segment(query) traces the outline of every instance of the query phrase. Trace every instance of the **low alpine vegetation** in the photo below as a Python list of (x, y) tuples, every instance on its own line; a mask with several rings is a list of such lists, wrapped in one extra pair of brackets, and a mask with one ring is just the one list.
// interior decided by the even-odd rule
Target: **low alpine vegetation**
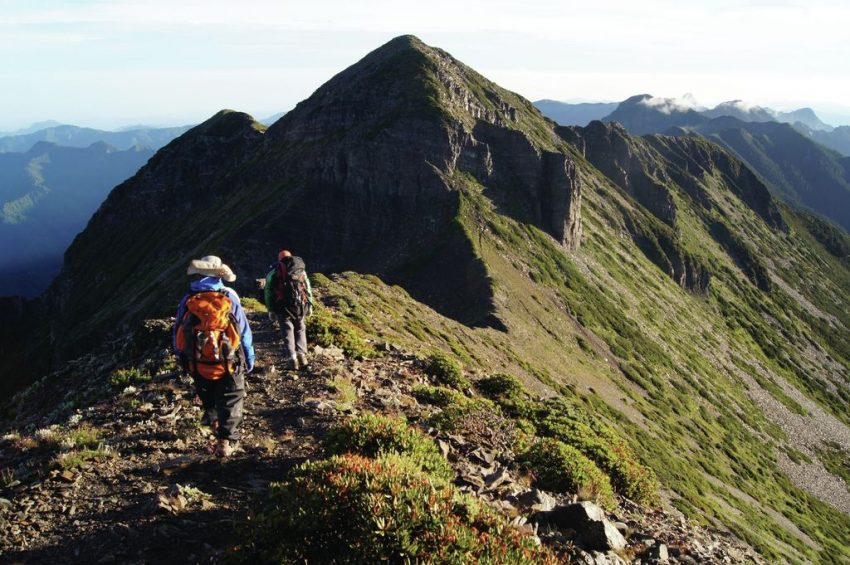
[(373, 459), (354, 454), (346, 454), (315, 462), (308, 462), (295, 469), (284, 482), (272, 484), (270, 489), (271, 509), (252, 521), (250, 542), (241, 548), (239, 555), (246, 562), (344, 562), (367, 563), (381, 562), (402, 563), (508, 563), (512, 564), (557, 563), (559, 559), (547, 549), (535, 545), (532, 539), (509, 526), (503, 518), (457, 490), (454, 486), (421, 470), (419, 462), (407, 456), (390, 453)]
[(498, 373), (484, 378), (476, 382), (476, 388), (490, 398), (516, 397), (521, 396), (524, 392), (524, 388), (517, 378), (511, 375), (502, 373)]
[(528, 400), (523, 386), (517, 378), (508, 374), (500, 373), (483, 378), (475, 383), (476, 388), (483, 394), (498, 404), (506, 415), (516, 418), (527, 418), (531, 412), (531, 404)]
[(122, 389), (129, 386), (140, 383), (148, 382), (151, 380), (151, 376), (147, 373), (143, 373), (140, 369), (134, 367), (130, 368), (124, 368), (113, 371), (110, 375), (108, 380), (110, 385), (116, 389)]
[(578, 493), (580, 498), (592, 500), (609, 509), (615, 506), (612, 487), (609, 479), (596, 464), (575, 448), (550, 438), (545, 438), (535, 442), (525, 451), (518, 456), (517, 461), (527, 467), (533, 474), (538, 485), (545, 489), (565, 493), (573, 492)]
[(99, 459), (104, 459), (116, 457), (117, 455), (110, 447), (100, 444), (93, 448), (87, 448), (79, 450), (68, 451), (57, 455), (54, 461), (58, 467), (64, 470), (70, 470), (84, 466), (89, 461)]
[(425, 361), (426, 372), (435, 379), (436, 383), (460, 390), (465, 390), (472, 385), (464, 375), (460, 364), (452, 357), (442, 352), (433, 352)]
[(268, 312), (267, 308), (263, 303), (256, 299), (251, 297), (242, 297), (240, 301), (242, 306), (245, 311), (250, 312), (255, 312), (264, 313)]
[(506, 451), (512, 451), (518, 435), (516, 422), (502, 414), (500, 408), (490, 400), (483, 398), (464, 398), (459, 402), (449, 404), (429, 419), (431, 425), (443, 431), (459, 434), (474, 442), (484, 442)]
[(442, 479), (450, 479), (454, 477), (454, 472), (449, 464), (440, 454), (432, 440), (421, 432), (409, 426), (405, 420), (373, 414), (365, 414), (347, 420), (329, 431), (323, 443), (326, 453), (333, 455), (353, 453), (369, 457), (376, 457), (390, 453), (405, 455), (415, 462), (424, 471)]
[(339, 347), (348, 355), (355, 358), (370, 357), (375, 355), (375, 350), (362, 336), (361, 332), (347, 319), (333, 314), (328, 309), (317, 304), (313, 314), (307, 319), (306, 328), (308, 341), (323, 347)]
[(413, 386), (412, 394), (419, 402), (443, 408), (456, 404), (461, 404), (468, 400), (462, 393), (450, 388), (440, 386), (420, 385)]
[(341, 411), (348, 411), (352, 409), (357, 402), (358, 394), (356, 387), (352, 383), (350, 379), (341, 375), (337, 375), (332, 379), (326, 382), (326, 386), (332, 391), (337, 409)]
[(658, 481), (653, 471), (641, 463), (634, 452), (619, 435), (598, 420), (590, 417), (582, 410), (563, 401), (554, 401), (539, 405), (534, 412), (534, 423), (540, 435), (552, 438), (574, 448), (594, 462), (597, 466), (610, 476), (612, 485), (617, 492), (630, 499), (643, 503), (653, 503), (657, 501)]

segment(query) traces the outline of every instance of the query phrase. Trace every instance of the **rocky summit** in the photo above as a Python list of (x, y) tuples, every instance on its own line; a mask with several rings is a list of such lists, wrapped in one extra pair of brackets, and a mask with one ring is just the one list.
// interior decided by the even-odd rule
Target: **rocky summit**
[[(116, 187), (66, 253), (62, 273), (38, 301), (13, 301), (0, 311), (3, 389), (12, 399), (3, 404), (2, 547), (16, 561), (89, 560), (97, 547), (106, 561), (157, 561), (169, 550), (156, 540), (179, 540), (185, 561), (337, 562), (411, 559), (427, 562), (841, 562), (849, 557), (850, 401), (850, 237), (838, 227), (778, 200), (739, 158), (705, 138), (656, 134), (638, 139), (614, 124), (564, 128), (546, 119), (526, 100), (496, 85), (443, 51), (406, 36), (394, 39), (339, 74), (267, 129), (240, 112), (222, 111), (161, 149), (134, 177)], [(256, 303), (250, 321), (260, 341), (258, 371), (249, 381), (244, 452), (222, 464), (204, 450), (211, 444), (199, 426), (196, 400), (169, 353), (168, 319), (185, 289), (187, 260), (214, 253), (236, 270), (236, 288), (247, 300), (282, 246), (305, 258), (321, 302), (308, 324), (313, 363), (303, 373), (281, 372), (271, 328)]]

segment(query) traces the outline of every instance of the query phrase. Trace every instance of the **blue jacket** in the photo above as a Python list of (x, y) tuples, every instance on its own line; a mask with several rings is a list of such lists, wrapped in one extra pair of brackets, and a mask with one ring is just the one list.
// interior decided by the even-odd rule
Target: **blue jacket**
[(242, 349), (244, 354), (248, 371), (253, 369), (255, 356), (252, 333), (238, 295), (233, 289), (224, 286), (220, 278), (214, 277), (206, 277), (190, 283), (191, 292), (183, 297), (178, 307), (172, 339), (172, 347), (175, 354), (179, 354), (176, 343), (176, 334), (177, 328), (186, 312), (186, 302), (191, 295), (198, 292), (224, 290), (232, 302), (232, 313), (235, 319), (240, 336)]

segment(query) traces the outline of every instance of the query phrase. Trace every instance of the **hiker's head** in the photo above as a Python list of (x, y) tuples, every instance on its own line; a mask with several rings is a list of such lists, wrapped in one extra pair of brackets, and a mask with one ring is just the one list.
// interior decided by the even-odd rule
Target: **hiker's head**
[(187, 275), (200, 275), (203, 277), (214, 277), (219, 278), (227, 282), (232, 282), (236, 280), (236, 276), (230, 268), (230, 267), (223, 263), (219, 257), (215, 256), (206, 256), (199, 259), (190, 261), (187, 271)]
[(281, 250), (278, 255), (278, 261), (283, 261), (284, 259), (292, 256), (291, 252), (287, 250)]

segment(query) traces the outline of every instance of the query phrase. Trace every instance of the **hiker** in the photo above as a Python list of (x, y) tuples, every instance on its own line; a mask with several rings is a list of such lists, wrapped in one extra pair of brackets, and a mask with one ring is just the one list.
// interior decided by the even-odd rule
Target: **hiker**
[(190, 262), (186, 273), (193, 276), (190, 282), (190, 291), (179, 303), (173, 334), (173, 347), (184, 371), (192, 375), (203, 409), (201, 424), (211, 426), (218, 440), (215, 453), (220, 457), (229, 457), (238, 446), (245, 393), (244, 375), (254, 370), (254, 355), (252, 334), (238, 295), (234, 290), (224, 285), (222, 281), (232, 282), (237, 278), (232, 270), (216, 256), (206, 256)]
[(311, 285), (307, 275), (304, 261), (299, 257), (293, 255), (287, 250), (281, 250), (278, 255), (278, 262), (267, 275), (264, 291), (265, 303), (269, 312), (270, 319), (278, 321), (285, 349), (287, 368), (296, 370), (304, 367), (308, 364), (305, 319), (312, 313), (313, 301)]

